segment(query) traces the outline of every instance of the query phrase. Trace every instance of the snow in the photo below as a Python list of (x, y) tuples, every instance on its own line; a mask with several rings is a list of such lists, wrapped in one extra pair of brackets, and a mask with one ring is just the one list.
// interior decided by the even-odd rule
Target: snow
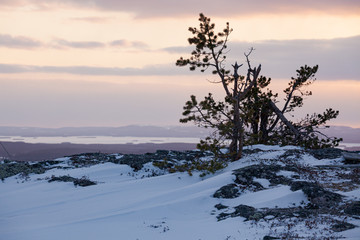
[(301, 190), (295, 192), (291, 191), (289, 186), (279, 186), (277, 187), (257, 192), (249, 193), (244, 194), (239, 197), (235, 199), (227, 200), (223, 200), (222, 204), (229, 205), (234, 207), (241, 204), (250, 205), (256, 208), (277, 208), (275, 207), (283, 208), (301, 205), (308, 202), (306, 197)]
[(270, 181), (267, 179), (263, 179), (255, 178), (252, 180), (259, 183), (265, 188), (269, 188), (270, 184)]
[(293, 150), (300, 149), (302, 148), (297, 146), (293, 146), (289, 145), (289, 146), (266, 145), (260, 144), (256, 144), (258, 145), (253, 145), (244, 147), (244, 149), (260, 149), (264, 151), (272, 151)]
[(279, 175), (286, 177), (290, 177), (294, 175), (295, 174), (297, 174), (295, 172), (283, 170), (281, 170), (276, 174)]
[[(142, 170), (135, 172), (129, 166), (110, 163), (99, 164), (89, 167), (62, 169), (53, 169), (41, 174), (31, 174), (27, 180), (17, 175), (6, 179), (0, 186), (0, 240), (51, 240), (105, 239), (109, 240), (128, 239), (138, 240), (154, 239), (158, 240), (167, 239), (221, 240), (228, 239), (262, 239), (265, 235), (269, 234), (270, 224), (263, 219), (259, 224), (239, 218), (230, 218), (218, 222), (216, 216), (219, 212), (214, 206), (219, 203), (232, 207), (244, 204), (258, 208), (266, 208), (299, 206), (308, 202), (307, 198), (301, 190), (293, 192), (286, 185), (270, 186), (268, 179), (253, 179), (267, 189), (256, 192), (246, 192), (236, 199), (218, 199), (211, 196), (221, 187), (233, 182), (234, 178), (231, 170), (253, 164), (254, 158), (250, 157), (242, 161), (232, 163), (226, 168), (214, 174), (202, 177), (195, 171), (192, 177), (185, 173), (176, 173), (170, 174), (156, 168), (150, 163), (146, 164)], [(86, 187), (76, 187), (70, 182), (48, 182), (49, 177), (67, 175), (78, 178), (85, 176), (99, 184)], [(279, 147), (259, 145), (252, 147), (270, 151), (263, 154), (262, 159), (276, 158), (282, 154), (288, 149), (299, 149), (295, 147)], [(360, 234), (359, 228), (346, 231), (343, 235), (350, 239), (356, 239)], [(347, 193), (348, 198), (360, 198), (360, 189)], [(319, 162), (312, 159), (304, 159), (305, 164), (313, 164)], [(66, 166), (67, 158), (62, 158), (63, 163), (58, 166)], [(157, 176), (150, 177), (149, 172), (156, 172)], [(281, 175), (289, 175), (293, 173), (282, 171)], [(360, 225), (359, 221), (353, 220), (355, 225)]]

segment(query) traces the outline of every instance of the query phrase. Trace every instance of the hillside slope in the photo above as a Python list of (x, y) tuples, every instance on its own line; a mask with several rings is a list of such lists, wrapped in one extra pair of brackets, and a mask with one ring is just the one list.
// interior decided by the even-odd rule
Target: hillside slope
[[(140, 155), (96, 154), (84, 154), (35, 164), (13, 163), (1, 163), (0, 173), (3, 179), (0, 185), (0, 239), (14, 240), (77, 239), (176, 239), (212, 240), (239, 239), (271, 239), (270, 236), (285, 239), (294, 239), (301, 237), (316, 239), (333, 239), (339, 237), (356, 240), (360, 234), (360, 185), (358, 168), (344, 165), (341, 150), (310, 152), (294, 147), (280, 147), (257, 145), (246, 149), (244, 158), (215, 173), (200, 177), (200, 172), (192, 172), (192, 177), (187, 173), (169, 173), (167, 168), (161, 169), (153, 166), (152, 161), (166, 161), (174, 165), (200, 158), (204, 161), (210, 160), (211, 156), (194, 151), (184, 152), (159, 151), (153, 154)], [(23, 174), (16, 174), (17, 169), (21, 170)]]

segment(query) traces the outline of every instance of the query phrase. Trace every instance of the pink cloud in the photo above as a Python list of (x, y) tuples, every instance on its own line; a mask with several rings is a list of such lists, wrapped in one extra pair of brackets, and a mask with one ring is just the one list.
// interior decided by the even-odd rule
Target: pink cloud
[(30, 38), (22, 36), (13, 36), (6, 34), (0, 34), (0, 47), (16, 48), (20, 48), (27, 49), (40, 47), (43, 45), (40, 41)]
[(174, 1), (168, 0), (134, 0), (130, 1), (124, 0), (85, 0), (81, 1), (75, 0), (0, 0), (0, 6), (17, 6), (29, 4), (41, 7), (46, 6), (51, 8), (51, 4), (56, 4), (57, 7), (65, 5), (72, 5), (78, 8), (95, 8), (105, 10), (117, 11), (134, 13), (138, 18), (167, 17), (182, 16), (187, 15), (192, 16), (202, 12), (210, 16), (222, 16), (227, 17), (262, 14), (288, 14), (313, 12), (337, 15), (350, 14), (357, 15), (360, 11), (360, 1), (356, 0), (305, 0), (299, 1), (277, 0), (270, 1), (268, 0), (226, 0), (220, 1), (199, 0), (195, 1), (191, 0)]

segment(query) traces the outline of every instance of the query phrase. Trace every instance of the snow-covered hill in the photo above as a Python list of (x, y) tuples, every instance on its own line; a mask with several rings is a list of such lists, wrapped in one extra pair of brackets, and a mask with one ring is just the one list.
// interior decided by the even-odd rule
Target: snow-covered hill
[[(137, 165), (126, 163), (123, 155), (99, 156), (91, 159), (85, 155), (64, 158), (34, 166), (38, 173), (20, 174), (4, 178), (0, 186), (0, 240), (55, 240), (102, 239), (109, 240), (186, 239), (190, 240), (271, 239), (270, 236), (291, 239), (302, 237), (309, 239), (332, 239), (336, 237), (343, 237), (347, 239), (360, 239), (360, 194), (359, 169), (352, 167), (340, 168), (343, 164), (343, 157), (336, 155), (319, 160), (317, 153), (312, 154), (296, 147), (279, 147), (258, 145), (247, 148), (244, 159), (230, 164), (225, 168), (215, 173), (200, 177), (201, 172), (193, 172), (192, 177), (186, 172), (169, 173), (166, 169), (160, 169), (154, 166), (151, 161), (144, 161)], [(168, 158), (174, 162), (184, 162), (183, 155), (167, 152)], [(2, 163), (2, 174), (10, 171), (10, 163)], [(155, 155), (142, 155), (145, 159), (157, 158)], [(133, 157), (136, 162), (142, 156)], [(204, 161), (210, 156), (202, 156)]]

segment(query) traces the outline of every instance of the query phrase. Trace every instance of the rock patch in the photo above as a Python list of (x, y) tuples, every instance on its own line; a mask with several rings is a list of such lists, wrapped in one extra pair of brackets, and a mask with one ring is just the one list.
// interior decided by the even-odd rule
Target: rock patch
[[(185, 151), (183, 152), (177, 151), (159, 150), (154, 153), (138, 154), (118, 154), (119, 157), (113, 154), (99, 153), (85, 153), (68, 156), (69, 160), (68, 161), (69, 168), (87, 167), (102, 163), (111, 162), (117, 164), (124, 164), (128, 165), (134, 169), (134, 171), (138, 171), (142, 169), (145, 163), (163, 161), (165, 158), (170, 163), (173, 161), (185, 161), (190, 162), (203, 157), (212, 156), (212, 153), (197, 151)], [(52, 160), (50, 161), (43, 161), (34, 163), (24, 162), (16, 162), (4, 161), (0, 163), (0, 179), (4, 180), (9, 177), (19, 174), (27, 175), (30, 174), (41, 174), (53, 168), (65, 168), (57, 165), (63, 162), (56, 160)], [(165, 170), (166, 166), (163, 167)]]
[(218, 198), (224, 198), (228, 199), (235, 198), (239, 196), (240, 196), (240, 194), (238, 186), (235, 184), (229, 184), (227, 185), (222, 187), (213, 194), (213, 197)]
[(334, 159), (342, 157), (343, 150), (336, 148), (326, 148), (322, 149), (310, 149), (306, 151), (309, 153), (317, 159), (319, 160), (324, 159)]
[(339, 194), (331, 192), (327, 190), (326, 190), (317, 184), (315, 183), (303, 181), (294, 181), (290, 183), (290, 188), (293, 191), (302, 190), (304, 193), (308, 198), (310, 202), (319, 208), (330, 208), (338, 204), (342, 200), (343, 196)]
[(76, 178), (69, 176), (63, 176), (55, 177), (57, 176), (53, 176), (48, 180), (49, 184), (51, 182), (57, 181), (58, 182), (73, 182), (74, 186), (78, 186), (85, 187), (95, 185), (98, 183), (92, 181), (85, 176), (84, 176), (79, 179), (80, 178)]
[[(280, 158), (288, 164), (258, 164), (249, 166), (234, 170), (233, 174), (235, 178), (234, 182), (222, 187), (215, 192), (213, 198), (235, 199), (246, 191), (256, 192), (265, 189), (262, 185), (255, 181), (256, 178), (263, 179), (267, 179), (270, 183), (269, 188), (278, 185), (285, 185), (290, 186), (291, 191), (301, 191), (307, 196), (309, 203), (287, 208), (265, 208), (257, 209), (251, 206), (242, 204), (232, 207), (217, 204), (215, 208), (221, 213), (216, 214), (219, 222), (228, 218), (239, 217), (244, 217), (246, 222), (252, 220), (256, 222), (262, 220), (269, 221), (268, 219), (285, 222), (290, 221), (295, 218), (305, 222), (310, 228), (316, 226), (317, 220), (321, 216), (329, 216), (325, 221), (330, 226), (327, 231), (339, 232), (355, 228), (356, 226), (344, 220), (340, 221), (336, 219), (350, 217), (355, 218), (359, 218), (360, 214), (360, 201), (352, 202), (346, 199), (341, 195), (332, 191), (328, 186), (332, 186), (325, 181), (332, 182), (335, 175), (346, 182), (351, 181), (355, 186), (358, 182), (351, 179), (360, 177), (360, 171), (352, 171), (351, 174), (345, 168), (331, 169), (323, 170), (325, 169), (294, 164), (294, 159), (302, 157), (306, 152), (302, 150), (287, 150)], [(342, 151), (334, 150), (328, 150), (326, 151), (314, 151), (313, 153), (319, 158), (337, 158)], [(282, 175), (281, 171), (285, 171), (287, 173)], [(327, 171), (329, 176), (323, 174)], [(287, 160), (292, 159), (292, 163)], [(271, 239), (269, 235), (267, 239)]]
[(345, 213), (350, 215), (359, 216), (360, 218), (360, 201), (356, 201), (348, 205), (344, 210)]

